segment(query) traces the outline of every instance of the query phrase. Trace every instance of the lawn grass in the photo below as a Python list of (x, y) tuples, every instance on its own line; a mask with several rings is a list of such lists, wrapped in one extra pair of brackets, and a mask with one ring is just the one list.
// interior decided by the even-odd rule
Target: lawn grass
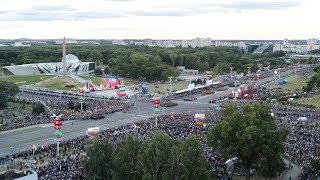
[[(154, 92), (159, 93), (157, 92), (164, 93), (170, 92), (170, 83), (168, 82), (166, 82), (162, 84), (153, 84), (155, 83), (149, 84), (151, 90)], [(172, 84), (172, 92), (174, 92), (180, 90), (186, 89), (188, 86), (188, 82), (186, 81), (173, 81)]]
[(17, 84), (18, 85), (29, 85), (37, 83), (47, 79), (53, 77), (52, 75), (37, 75), (23, 76), (19, 76), (13, 75), (11, 76), (0, 76), (0, 80), (4, 80), (12, 82)]
[(295, 91), (302, 91), (302, 87), (306, 85), (307, 83), (307, 81), (306, 80), (302, 78), (297, 75), (293, 75), (283, 79), (288, 81), (287, 83), (282, 85), (273, 83), (271, 84), (270, 84), (269, 88), (279, 88), (279, 87), (286, 91), (292, 92)]
[(87, 80), (91, 80), (96, 86), (100, 86), (100, 84), (102, 77), (100, 77), (93, 75), (86, 75), (84, 76), (80, 76), (83, 78)]
[(69, 77), (65, 76), (58, 76), (60, 77), (53, 78), (49, 80), (41, 82), (36, 84), (37, 87), (42, 87), (51, 89), (62, 90), (76, 90), (81, 87), (81, 84)]
[(307, 105), (312, 105), (317, 107), (320, 108), (320, 95), (315, 95), (315, 96), (308, 98), (294, 100), (293, 102), (300, 104)]

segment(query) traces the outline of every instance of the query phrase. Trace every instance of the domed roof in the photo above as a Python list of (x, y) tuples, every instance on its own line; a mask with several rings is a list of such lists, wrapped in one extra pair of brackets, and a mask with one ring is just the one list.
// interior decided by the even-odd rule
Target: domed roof
[(80, 62), (80, 61), (75, 55), (71, 54), (67, 54), (66, 57), (66, 62), (69, 63), (73, 63)]

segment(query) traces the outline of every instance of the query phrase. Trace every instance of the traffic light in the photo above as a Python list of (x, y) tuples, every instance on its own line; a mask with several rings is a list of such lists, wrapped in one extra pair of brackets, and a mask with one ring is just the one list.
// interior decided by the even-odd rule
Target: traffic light
[(54, 122), (54, 128), (57, 130), (61, 129), (61, 127), (63, 123), (63, 121), (64, 119), (60, 117), (57, 117), (55, 118), (53, 124)]

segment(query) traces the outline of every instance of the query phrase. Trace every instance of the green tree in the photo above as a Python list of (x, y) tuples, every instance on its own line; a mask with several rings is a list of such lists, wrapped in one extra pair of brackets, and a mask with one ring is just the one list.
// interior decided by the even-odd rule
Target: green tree
[(19, 92), (18, 86), (15, 84), (11, 82), (7, 81), (0, 81), (0, 94), (2, 94), (6, 96), (11, 96), (11, 97), (15, 95)]
[[(215, 69), (218, 74), (229, 72), (229, 67), (234, 66), (236, 71), (241, 72), (246, 72), (249, 64), (253, 67), (252, 72), (256, 69), (257, 62), (265, 64), (270, 61), (271, 67), (284, 66), (285, 62), (281, 57), (284, 53), (270, 53), (259, 55), (251, 55), (236, 47), (205, 47), (201, 48), (181, 47), (168, 48), (140, 46), (118, 46), (103, 44), (98, 46), (94, 45), (84, 44), (69, 47), (73, 53), (81, 60), (85, 60), (95, 61), (98, 66), (103, 62), (105, 65), (108, 64), (114, 74), (137, 79), (141, 77), (145, 77), (149, 80), (163, 80), (164, 75), (161, 72), (167, 69), (174, 69), (173, 67), (177, 65), (184, 66), (188, 68), (204, 71), (210, 69)], [(2, 47), (0, 50), (0, 66), (9, 65), (13, 63), (17, 64), (47, 62), (57, 62), (61, 60), (61, 46), (53, 45), (44, 45), (46, 46), (16, 47)], [(300, 61), (303, 63), (315, 63), (317, 59), (313, 58)], [(140, 69), (135, 69), (137, 67)]]
[(237, 157), (246, 170), (246, 177), (249, 178), (249, 169), (255, 169), (261, 175), (267, 177), (274, 177), (280, 174), (284, 169), (284, 163), (282, 159), (282, 155), (283, 151), (286, 134), (286, 132), (278, 130), (274, 120), (269, 113), (269, 107), (265, 104), (260, 104), (254, 103), (244, 107), (243, 112), (234, 110), (234, 106), (226, 109), (229, 111), (225, 113), (227, 115), (226, 120), (222, 121), (215, 127), (211, 131), (208, 138), (210, 145), (218, 149), (226, 159)]
[(87, 155), (87, 159), (84, 162), (84, 167), (87, 178), (90, 179), (98, 180), (99, 179), (108, 180), (112, 179), (113, 170), (112, 159), (112, 152), (113, 150), (111, 145), (108, 140), (109, 139), (105, 139), (101, 140), (96, 140), (91, 143), (88, 147), (86, 151)]
[(32, 113), (36, 115), (39, 115), (47, 111), (46, 110), (46, 109), (44, 105), (40, 103), (34, 103), (32, 107)]
[(171, 180), (172, 179), (187, 179), (188, 177), (188, 170), (184, 163), (185, 159), (182, 153), (181, 143), (177, 143), (171, 147), (170, 159), (169, 166), (170, 166), (168, 174), (169, 174)]
[(103, 69), (104, 74), (110, 74), (111, 72), (111, 68), (107, 65), (104, 69), (104, 71)]
[(311, 160), (311, 163), (310, 161), (311, 166), (314, 170), (319, 171), (320, 169), (320, 160), (319, 160), (313, 159), (315, 160)]
[(94, 70), (94, 74), (97, 76), (102, 76), (103, 72), (101, 69), (102, 68), (97, 67), (99, 68), (97, 68)]
[(132, 136), (133, 135), (127, 135), (122, 142), (120, 142), (114, 152), (113, 156), (113, 160), (115, 172), (115, 176), (119, 179), (141, 179), (141, 173), (138, 160), (141, 150), (142, 146), (142, 142), (138, 139), (137, 138)]
[(307, 85), (302, 87), (302, 90), (308, 92), (308, 91), (312, 91), (313, 89), (318, 88), (320, 87), (320, 73), (317, 69), (316, 72), (315, 70), (316, 74), (312, 76), (312, 77), (307, 83)]
[(171, 62), (171, 66), (174, 67), (175, 65), (176, 60), (177, 58), (177, 54), (175, 52), (171, 52), (169, 55)]
[(7, 107), (7, 97), (5, 95), (1, 94), (0, 95), (0, 109), (3, 109)]
[(159, 179), (168, 178), (168, 174), (167, 174), (170, 167), (169, 165), (170, 159), (169, 160), (172, 144), (173, 146), (173, 141), (171, 140), (167, 134), (160, 133), (156, 133), (158, 134), (155, 134), (151, 141), (145, 144), (143, 151), (140, 156), (140, 161), (145, 178), (146, 177), (150, 177), (155, 180)]
[(97, 66), (99, 66), (103, 60), (103, 55), (100, 51), (96, 50), (94, 50), (88, 55), (88, 59), (92, 60), (90, 61), (95, 61)]
[(187, 172), (185, 172), (184, 176), (188, 177), (188, 179), (204, 179), (202, 180), (208, 179), (212, 179), (212, 177), (210, 171), (210, 166), (208, 162), (202, 154), (203, 150), (202, 146), (197, 138), (193, 136), (191, 136), (187, 138), (187, 140), (182, 144), (181, 148), (181, 152), (183, 159), (183, 165), (187, 170)]

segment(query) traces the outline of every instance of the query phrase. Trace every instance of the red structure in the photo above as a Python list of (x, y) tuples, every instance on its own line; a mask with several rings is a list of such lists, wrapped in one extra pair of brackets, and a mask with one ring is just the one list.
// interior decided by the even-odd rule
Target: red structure
[(83, 87), (81, 88), (80, 89), (80, 90), (81, 93), (88, 92), (86, 93), (91, 92), (97, 91), (97, 89), (94, 85), (92, 81), (88, 81), (88, 82), (83, 83)]
[(231, 97), (234, 98), (240, 98), (238, 99), (246, 98), (250, 98), (254, 96), (258, 91), (257, 87), (253, 86), (245, 86), (238, 89), (237, 90), (232, 92)]
[(107, 89), (117, 89), (124, 85), (124, 81), (119, 79), (118, 77), (113, 75), (110, 75), (108, 76), (104, 79), (101, 80), (101, 87), (105, 87)]
[(160, 106), (160, 102), (161, 103), (159, 98), (154, 98), (153, 100), (153, 104), (155, 108), (158, 108)]
[(127, 95), (127, 94), (124, 89), (120, 89), (117, 91), (117, 95), (120, 97), (126, 97)]
[(63, 123), (64, 119), (61, 117), (55, 117), (53, 124), (54, 122), (54, 128), (57, 130), (61, 129), (61, 127)]

